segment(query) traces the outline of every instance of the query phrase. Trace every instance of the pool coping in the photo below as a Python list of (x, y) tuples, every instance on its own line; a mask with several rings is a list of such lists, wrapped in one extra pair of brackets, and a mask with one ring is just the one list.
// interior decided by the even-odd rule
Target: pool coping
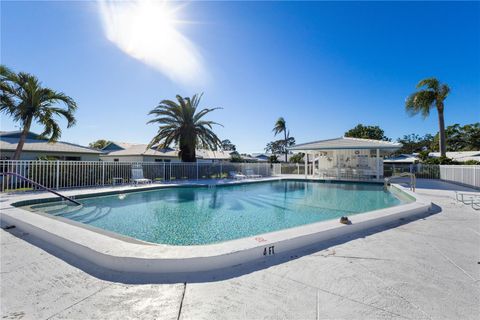
[[(410, 203), (354, 215), (349, 217), (353, 224), (348, 225), (340, 224), (336, 219), (309, 224), (239, 239), (206, 245), (180, 246), (150, 243), (125, 239), (121, 236), (113, 236), (108, 232), (104, 232), (71, 223), (66, 223), (60, 219), (24, 210), (13, 205), (22, 201), (57, 198), (44, 194), (12, 195), (0, 202), (1, 220), (7, 224), (14, 225), (21, 230), (103, 268), (122, 272), (143, 273), (171, 273), (208, 271), (231, 267), (280, 255), (293, 253), (297, 250), (328, 240), (395, 222), (400, 219), (422, 214), (431, 209), (431, 202), (403, 187), (395, 184), (390, 187), (401, 191), (416, 200)], [(103, 195), (122, 192), (129, 192), (153, 189), (148, 187), (130, 187), (102, 192), (101, 190), (71, 190), (64, 193), (68, 195), (74, 194), (78, 197), (90, 195)], [(227, 184), (238, 184), (280, 180), (306, 180), (299, 178), (281, 178), (273, 178), (234, 182)], [(153, 188), (206, 185), (201, 183), (178, 184), (158, 185)]]

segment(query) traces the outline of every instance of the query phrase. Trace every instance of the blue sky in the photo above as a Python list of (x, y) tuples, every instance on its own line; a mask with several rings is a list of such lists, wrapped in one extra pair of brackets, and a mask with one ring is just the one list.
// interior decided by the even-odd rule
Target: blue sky
[[(381, 126), (393, 140), (408, 133), (435, 133), (437, 129), (436, 111), (427, 119), (408, 117), (404, 110), (404, 98), (415, 89), (415, 84), (422, 78), (434, 76), (450, 85), (452, 92), (446, 102), (446, 125), (457, 123), (464, 124), (480, 121), (480, 3), (418, 2), (399, 3), (391, 2), (194, 2), (169, 4), (169, 8), (182, 6), (174, 15), (184, 23), (176, 23), (175, 28), (193, 48), (202, 72), (195, 74), (179, 60), (163, 69), (130, 55), (107, 37), (98, 3), (82, 1), (1, 2), (1, 62), (16, 71), (26, 71), (37, 75), (45, 85), (68, 94), (76, 100), (79, 106), (76, 126), (63, 132), (62, 140), (84, 144), (102, 138), (119, 141), (147, 143), (157, 130), (154, 125), (145, 125), (149, 118), (147, 114), (161, 99), (173, 99), (177, 93), (187, 96), (197, 92), (204, 92), (203, 106), (224, 108), (213, 113), (211, 117), (225, 126), (216, 130), (221, 138), (228, 138), (243, 152), (261, 152), (267, 143), (273, 139), (272, 127), (278, 116), (284, 116), (291, 133), (299, 143), (319, 139), (338, 137), (358, 123)], [(169, 67), (195, 75), (191, 80), (171, 76)], [(2, 130), (16, 129), (11, 120), (2, 115), (1, 124)], [(163, 41), (161, 35), (146, 41), (153, 44)]]

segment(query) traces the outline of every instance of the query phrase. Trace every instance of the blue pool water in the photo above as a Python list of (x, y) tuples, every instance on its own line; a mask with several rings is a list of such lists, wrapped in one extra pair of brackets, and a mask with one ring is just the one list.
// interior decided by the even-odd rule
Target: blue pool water
[(62, 202), (54, 202), (30, 205), (23, 208), (33, 211), (38, 211), (66, 218), (134, 238), (150, 242), (175, 245), (186, 245), (207, 244), (245, 237), (341, 217), (398, 205), (405, 202), (384, 189), (382, 185), (354, 183), (326, 183), (282, 180), (238, 185), (218, 186), (214, 188), (200, 187), (180, 187), (80, 199), (82, 207), (69, 206)]

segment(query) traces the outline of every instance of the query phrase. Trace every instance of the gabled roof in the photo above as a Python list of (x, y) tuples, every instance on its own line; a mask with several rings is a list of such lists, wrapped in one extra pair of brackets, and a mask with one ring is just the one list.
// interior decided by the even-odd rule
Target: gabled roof
[[(40, 136), (37, 134), (29, 132), (22, 151), (39, 152), (73, 153), (94, 154), (100, 154), (101, 152), (97, 150), (87, 147), (67, 142), (59, 141), (53, 143), (49, 143), (48, 140), (39, 138)], [(19, 140), (18, 132), (2, 132), (0, 135), (0, 151), (15, 151)]]
[[(475, 157), (480, 157), (480, 151), (457, 151), (453, 152), (446, 152), (447, 159), (448, 158), (450, 158), (457, 161), (466, 161), (465, 158), (474, 158), (471, 160), (476, 160)], [(440, 157), (440, 152), (430, 152), (429, 155), (431, 157)]]
[[(123, 148), (124, 149), (116, 150), (109, 152), (104, 149), (102, 150), (106, 156), (152, 156), (163, 157), (178, 158), (178, 150), (173, 149), (169, 148), (163, 149), (156, 149), (155, 147), (149, 148), (147, 144), (142, 144), (120, 143), (115, 142), (111, 143)], [(197, 149), (196, 154), (198, 159), (221, 159), (226, 160), (231, 158), (230, 151), (214, 151), (201, 149)]]
[(346, 137), (341, 137), (332, 139), (322, 140), (307, 143), (299, 144), (289, 148), (289, 150), (307, 151), (310, 150), (328, 150), (351, 149), (386, 149), (395, 150), (401, 147), (401, 144), (385, 141), (369, 139), (365, 139)]
[(172, 149), (160, 149), (148, 148), (148, 144), (140, 144), (117, 142), (113, 142), (112, 144), (116, 145), (121, 147), (123, 149), (119, 149), (108, 152), (105, 148), (101, 151), (107, 152), (106, 155), (111, 156), (135, 156), (142, 155), (140, 156), (148, 155), (152, 156), (171, 157), (178, 157), (178, 152)]
[(384, 159), (384, 162), (387, 163), (414, 163), (419, 161), (419, 159), (417, 156), (410, 154), (402, 154), (392, 157), (388, 157)]
[[(14, 138), (19, 139), (22, 133), (22, 131), (0, 131), (0, 138)], [(39, 134), (38, 134), (32, 132), (28, 132), (26, 138), (29, 139), (42, 139)]]

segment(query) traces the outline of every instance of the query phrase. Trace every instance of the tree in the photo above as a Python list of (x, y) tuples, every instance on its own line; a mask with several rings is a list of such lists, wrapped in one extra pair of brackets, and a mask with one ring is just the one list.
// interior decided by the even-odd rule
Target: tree
[(284, 148), (285, 158), (285, 162), (287, 162), (288, 153), (288, 149), (287, 148), (289, 132), (287, 132), (286, 122), (284, 118), (280, 116), (277, 120), (272, 131), (274, 132), (274, 136), (283, 132), (284, 136)]
[(238, 152), (234, 151), (236, 152), (232, 152), (231, 155), (230, 162), (236, 163), (240, 163), (245, 162), (241, 155)]
[(268, 159), (268, 163), (279, 163), (278, 156), (276, 155), (271, 155)]
[(423, 137), (417, 134), (411, 134), (402, 136), (404, 137), (396, 140), (403, 145), (396, 153), (399, 154), (408, 154), (420, 152), (426, 150), (431, 150), (431, 146), (434, 139), (433, 135), (427, 134)]
[(191, 98), (187, 97), (184, 98), (179, 95), (176, 96), (177, 101), (167, 100), (162, 100), (159, 105), (148, 113), (155, 118), (146, 123), (152, 123), (159, 124), (159, 128), (157, 133), (149, 143), (149, 147), (157, 146), (159, 148), (167, 148), (173, 143), (178, 146), (180, 150), (179, 155), (183, 162), (196, 162), (196, 148), (199, 147), (206, 149), (215, 150), (221, 146), (221, 142), (217, 135), (212, 131), (214, 125), (221, 125), (213, 121), (203, 120), (203, 117), (211, 112), (221, 108), (205, 108), (199, 111), (198, 108), (203, 94), (195, 94)]
[[(72, 127), (76, 121), (74, 114), (77, 108), (75, 101), (64, 93), (55, 91), (49, 88), (43, 87), (40, 81), (33, 75), (22, 72), (16, 74), (3, 65), (0, 68), (0, 112), (11, 116), (15, 122), (19, 123), (22, 127), (19, 141), (12, 159), (19, 160), (27, 136), (34, 121), (40, 124), (43, 128), (42, 137), (47, 138), (49, 142), (55, 142), (61, 137), (61, 130), (56, 118), (58, 116), (67, 119), (67, 128)], [(65, 104), (66, 108), (59, 107)]]
[[(458, 124), (455, 124), (447, 127), (445, 130), (446, 145), (447, 151), (473, 151), (480, 150), (480, 123), (475, 123), (462, 126)], [(439, 137), (439, 133), (437, 133), (433, 140), (436, 145), (433, 145), (432, 150), (438, 151)]]
[(446, 139), (445, 134), (444, 111), (444, 101), (447, 97), (451, 89), (446, 84), (442, 84), (435, 78), (428, 78), (420, 81), (416, 87), (418, 91), (413, 93), (407, 98), (405, 103), (406, 111), (412, 116), (420, 113), (424, 118), (428, 117), (432, 108), (436, 107), (438, 115), (439, 129), (439, 148), (441, 157), (446, 157)]
[(107, 146), (107, 145), (111, 143), (111, 141), (102, 139), (100, 139), (90, 143), (89, 146), (89, 147), (94, 149), (101, 150)]
[(383, 130), (378, 126), (365, 126), (362, 124), (358, 124), (358, 125), (351, 129), (346, 132), (345, 132), (344, 136), (347, 137), (351, 137), (365, 139), (381, 140), (385, 141), (389, 141), (392, 139), (390, 139), (384, 135), (384, 130)]
[(228, 139), (226, 139), (221, 141), (221, 146), (224, 151), (236, 151), (236, 146)]
[(463, 126), (463, 133), (465, 136), (466, 142), (467, 142), (463, 150), (468, 151), (473, 151), (480, 150), (480, 124), (478, 121), (477, 123), (469, 124)]
[(290, 157), (289, 162), (294, 163), (302, 163), (304, 162), (304, 158), (305, 154), (303, 153), (297, 153)]
[(282, 154), (286, 152), (288, 153), (288, 147), (295, 145), (295, 138), (293, 137), (289, 137), (288, 136), (286, 144), (284, 140), (279, 140), (273, 141), (268, 143), (265, 149), (266, 152), (269, 152), (275, 154)]

